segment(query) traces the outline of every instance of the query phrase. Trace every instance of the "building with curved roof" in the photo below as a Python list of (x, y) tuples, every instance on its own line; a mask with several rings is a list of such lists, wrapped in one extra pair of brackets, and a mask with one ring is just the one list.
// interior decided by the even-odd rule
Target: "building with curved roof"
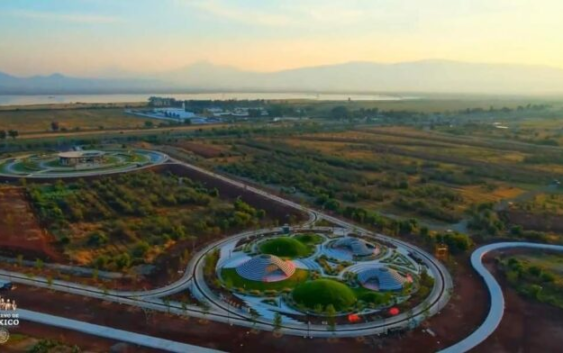
[(73, 165), (91, 163), (102, 163), (105, 153), (102, 151), (88, 150), (90, 151), (76, 151), (62, 152), (58, 154), (60, 165)]
[(365, 288), (377, 291), (398, 291), (403, 289), (405, 284), (412, 281), (411, 276), (403, 276), (396, 270), (383, 266), (379, 267), (369, 268), (358, 273), (358, 280), (364, 288)]
[(353, 237), (344, 237), (333, 242), (332, 246), (333, 248), (346, 251), (350, 253), (355, 257), (369, 257), (378, 254), (380, 250), (378, 247), (361, 239)]
[(275, 282), (287, 279), (295, 273), (296, 268), (294, 263), (290, 260), (285, 261), (276, 256), (272, 255), (263, 254), (254, 257), (238, 266), (236, 269), (237, 274), (246, 279), (254, 281), (269, 282)]

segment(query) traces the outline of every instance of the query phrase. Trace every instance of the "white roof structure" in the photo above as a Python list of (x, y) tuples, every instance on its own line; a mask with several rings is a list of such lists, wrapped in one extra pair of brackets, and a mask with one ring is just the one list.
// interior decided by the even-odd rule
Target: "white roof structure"
[(345, 237), (335, 241), (332, 245), (333, 248), (345, 250), (352, 253), (353, 256), (362, 257), (371, 256), (379, 253), (379, 248), (372, 244), (360, 239), (352, 237)]
[(292, 276), (295, 272), (295, 264), (291, 261), (285, 261), (276, 256), (263, 254), (256, 256), (240, 265), (236, 268), (236, 272), (243, 278), (254, 281), (269, 282), (275, 282), (284, 280)]
[(373, 290), (380, 291), (395, 291), (402, 290), (406, 282), (413, 281), (409, 277), (405, 277), (395, 270), (384, 266), (380, 267), (370, 268), (358, 273), (358, 279), (363, 287)]
[(86, 151), (71, 151), (58, 153), (58, 157), (63, 158), (77, 158), (88, 157), (101, 156), (105, 153), (102, 151), (92, 150), (88, 150)]

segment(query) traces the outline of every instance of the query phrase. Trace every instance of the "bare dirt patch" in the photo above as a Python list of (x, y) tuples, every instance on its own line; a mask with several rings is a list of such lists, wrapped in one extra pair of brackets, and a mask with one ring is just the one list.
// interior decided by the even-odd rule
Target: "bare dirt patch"
[(8, 255), (12, 256), (20, 254), (31, 258), (35, 257), (51, 261), (60, 261), (64, 258), (55, 248), (53, 244), (54, 240), (40, 225), (29, 204), (25, 196), (22, 188), (6, 186), (0, 188), (0, 253), (4, 255)]
[[(466, 262), (460, 262), (455, 273), (456, 293), (450, 304), (441, 314), (431, 319), (427, 325), (437, 336), (431, 335), (419, 328), (411, 332), (386, 336), (376, 336), (341, 339), (308, 339), (301, 337), (284, 335), (276, 339), (271, 332), (254, 333), (248, 329), (210, 321), (203, 325), (195, 318), (184, 319), (160, 313), (146, 313), (139, 309), (51, 291), (21, 286), (10, 294), (10, 298), (16, 299), (20, 307), (105, 325), (230, 352), (293, 352), (297, 351), (326, 352), (370, 352), (384, 350), (390, 352), (411, 352), (415, 346), (415, 352), (434, 352), (457, 342), (472, 332), (483, 320), (487, 307), (487, 297), (480, 279), (472, 271)], [(57, 306), (51, 304), (59, 301), (64, 298), (63, 302)], [(21, 327), (27, 327), (27, 323), (23, 322)]]
[(202, 157), (207, 158), (211, 158), (222, 157), (225, 153), (225, 149), (208, 143), (198, 142), (181, 141), (175, 144), (175, 145), (185, 150), (190, 151)]
[(517, 210), (509, 210), (504, 212), (504, 216), (508, 219), (509, 223), (522, 226), (525, 229), (531, 229), (541, 231), (563, 232), (563, 219), (560, 215), (540, 214)]
[(509, 352), (560, 352), (563, 345), (563, 310), (549, 305), (528, 300), (521, 296), (512, 288), (508, 284), (504, 278), (497, 270), (493, 260), (489, 256), (485, 261), (489, 270), (493, 273), (502, 287), (505, 300), (505, 313), (500, 325), (496, 331), (482, 344), (476, 348), (474, 352), (496, 352), (500, 353)]

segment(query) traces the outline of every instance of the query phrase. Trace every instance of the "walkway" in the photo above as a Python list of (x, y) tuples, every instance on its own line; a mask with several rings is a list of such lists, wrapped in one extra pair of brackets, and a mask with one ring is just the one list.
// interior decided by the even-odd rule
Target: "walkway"
[(25, 320), (46, 325), (53, 326), (111, 339), (120, 342), (124, 342), (165, 351), (183, 353), (187, 352), (194, 353), (211, 353), (219, 351), (159, 338), (136, 333), (93, 324), (89, 323), (41, 313), (37, 312), (19, 309), (18, 312), (21, 320)]
[(502, 319), (504, 313), (505, 305), (502, 288), (493, 276), (482, 263), (483, 257), (490, 252), (503, 249), (516, 248), (522, 248), (539, 249), (563, 252), (563, 246), (520, 242), (502, 242), (483, 246), (474, 251), (471, 257), (471, 264), (478, 274), (482, 277), (489, 292), (491, 302), (489, 312), (486, 318), (479, 328), (466, 338), (456, 344), (440, 352), (445, 353), (456, 353), (469, 351), (487, 339), (498, 327)]

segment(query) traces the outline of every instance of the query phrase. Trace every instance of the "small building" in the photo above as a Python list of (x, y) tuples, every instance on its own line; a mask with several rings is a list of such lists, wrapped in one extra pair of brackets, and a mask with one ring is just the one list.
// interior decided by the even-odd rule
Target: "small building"
[(354, 237), (345, 237), (332, 242), (332, 248), (341, 250), (350, 253), (354, 258), (358, 258), (369, 257), (379, 254), (380, 250), (378, 246), (375, 245)]
[(369, 268), (358, 273), (358, 279), (361, 285), (365, 288), (376, 291), (399, 291), (403, 289), (405, 284), (412, 282), (412, 278), (410, 275), (404, 276), (397, 271), (393, 269), (384, 266), (382, 267)]
[(263, 254), (254, 257), (238, 266), (236, 269), (237, 274), (246, 279), (254, 281), (266, 282), (275, 282), (287, 279), (295, 273), (296, 268), (294, 262), (287, 260), (283, 260), (276, 256), (272, 255)]
[(194, 113), (181, 108), (156, 108), (152, 110), (156, 114), (163, 117), (172, 119), (183, 120), (196, 118), (196, 114)]
[(67, 166), (72, 166), (82, 164), (101, 163), (103, 162), (105, 153), (102, 151), (95, 151), (76, 151), (62, 152), (58, 154), (59, 160), (59, 164)]

